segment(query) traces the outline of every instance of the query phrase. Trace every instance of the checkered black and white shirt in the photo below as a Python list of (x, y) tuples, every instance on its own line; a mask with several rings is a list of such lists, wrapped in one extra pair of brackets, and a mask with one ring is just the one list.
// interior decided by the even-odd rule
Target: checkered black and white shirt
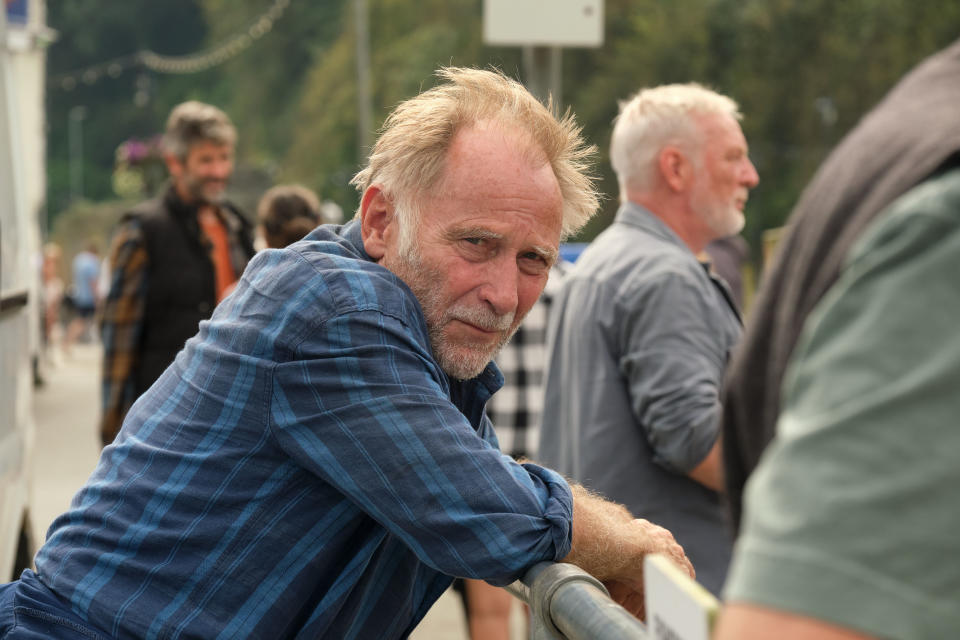
[(517, 458), (524, 457), (535, 458), (543, 403), (543, 384), (547, 353), (546, 348), (546, 338), (550, 305), (559, 289), (563, 278), (572, 265), (559, 259), (551, 270), (546, 287), (509, 343), (505, 345), (495, 360), (504, 375), (505, 384), (487, 403), (487, 413), (493, 424), (502, 452)]

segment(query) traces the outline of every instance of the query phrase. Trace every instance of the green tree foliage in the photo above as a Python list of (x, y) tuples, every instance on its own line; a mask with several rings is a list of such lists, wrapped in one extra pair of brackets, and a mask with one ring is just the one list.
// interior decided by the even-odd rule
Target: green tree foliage
[[(49, 0), (47, 22), (60, 34), (47, 55), (48, 86), (47, 103), (48, 206), (52, 219), (70, 204), (68, 115), (73, 107), (84, 106), (85, 116), (80, 124), (83, 141), (83, 197), (97, 201), (113, 197), (111, 181), (116, 147), (130, 136), (147, 137), (157, 132), (164, 117), (165, 102), (158, 93), (157, 79), (144, 70), (130, 69), (115, 77), (105, 74), (76, 78), (70, 72), (85, 69), (147, 49), (170, 55), (186, 54), (201, 47), (206, 37), (207, 28), (201, 11), (193, 0), (129, 0), (108, 5), (90, 0)], [(77, 80), (75, 87), (69, 83), (70, 78)]]
[(904, 0), (853, 0), (841, 3), (824, 0), (780, 0), (776, 2), (727, 0), (718, 4), (718, 9), (736, 16), (737, 49), (725, 74), (725, 88), (740, 101), (746, 117), (744, 125), (762, 181), (750, 205), (748, 235), (756, 247), (761, 229), (781, 225), (802, 189), (833, 146), (843, 137), (901, 76), (922, 59), (956, 39), (960, 5), (945, 0), (915, 3)]
[[(435, 69), (447, 65), (495, 66), (515, 71), (519, 61), (519, 52), (483, 46), (480, 21), (482, 5), (481, 0), (422, 0), (413, 11), (408, 0), (370, 0), (370, 12), (371, 74), (374, 128), (378, 128), (391, 109), (399, 102), (433, 85)], [(302, 126), (286, 156), (281, 178), (303, 181), (315, 186), (323, 197), (337, 201), (348, 213), (356, 208), (358, 197), (348, 181), (362, 165), (358, 127), (356, 44), (352, 10), (344, 10), (344, 30), (308, 76), (297, 119)]]
[[(748, 204), (746, 237), (758, 248), (762, 230), (782, 224), (806, 183), (829, 151), (909, 68), (956, 38), (960, 4), (949, 0), (915, 3), (904, 0), (650, 0), (606, 0), (606, 43), (598, 50), (573, 50), (566, 52), (564, 87), (573, 89), (566, 94), (589, 135), (606, 155), (616, 100), (626, 98), (640, 88), (670, 82), (698, 81), (736, 98), (744, 115), (743, 127), (762, 181)], [(602, 215), (584, 231), (589, 238), (610, 221), (617, 204), (615, 179), (605, 156), (599, 168), (607, 198)]]
[[(762, 229), (781, 225), (806, 183), (830, 149), (911, 66), (956, 38), (960, 7), (956, 0), (634, 0), (605, 0), (605, 43), (601, 48), (565, 50), (561, 103), (575, 110), (587, 137), (600, 147), (599, 175), (606, 197), (603, 212), (580, 236), (589, 239), (608, 223), (617, 205), (617, 186), (606, 156), (616, 105), (642, 87), (669, 82), (698, 81), (733, 96), (741, 105), (744, 129), (762, 181), (749, 202), (747, 237), (756, 248)], [(266, 169), (275, 181), (302, 181), (351, 212), (358, 198), (347, 182), (362, 164), (357, 129), (356, 49), (352, 1), (292, 1), (270, 33), (227, 63), (201, 74), (174, 76), (132, 72), (70, 91), (50, 88), (50, 205), (62, 204), (66, 190), (66, 120), (71, 105), (87, 105), (87, 197), (108, 198), (113, 150), (130, 135), (146, 136), (160, 130), (168, 110), (186, 97), (214, 101), (232, 115), (241, 134), (240, 157), (244, 163)], [(49, 23), (62, 34), (50, 51), (50, 76), (144, 48), (167, 54), (195, 52), (243, 31), (272, 4), (269, 0), (130, 0), (105, 10), (91, 0), (50, 0)], [(487, 47), (482, 42), (482, 0), (368, 0), (375, 128), (396, 103), (434, 84), (433, 72), (442, 65), (496, 66), (519, 78), (521, 53), (517, 47)], [(148, 85), (149, 102), (135, 105), (138, 77)]]
[[(332, 42), (341, 34), (343, 27), (341, 14), (345, 5), (342, 1), (307, 2), (294, 0), (273, 24), (270, 32), (248, 49), (219, 68), (217, 92), (223, 105), (237, 124), (241, 137), (241, 157), (248, 162), (276, 169), (276, 162), (305, 128), (297, 119), (297, 110), (306, 86), (305, 77), (327, 54)], [(203, 0), (203, 7), (210, 29), (208, 41), (212, 43), (225, 41), (235, 34), (244, 32), (271, 4), (270, 0)]]

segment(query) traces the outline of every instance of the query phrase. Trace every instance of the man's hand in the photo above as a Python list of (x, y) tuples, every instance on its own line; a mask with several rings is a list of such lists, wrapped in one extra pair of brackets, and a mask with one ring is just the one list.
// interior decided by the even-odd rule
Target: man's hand
[(695, 573), (682, 548), (668, 530), (642, 519), (636, 519), (622, 506), (605, 500), (592, 494), (581, 486), (571, 485), (574, 500), (573, 539), (571, 552), (562, 560), (579, 566), (605, 584), (614, 600), (642, 619), (643, 615), (643, 559), (647, 553), (661, 553), (670, 558), (693, 578)]
[(642, 590), (635, 589), (633, 585), (618, 581), (613, 580), (602, 583), (607, 589), (612, 599), (641, 621), (646, 621), (645, 608), (645, 596)]
[[(659, 553), (665, 555), (690, 575), (691, 579), (695, 577), (695, 571), (680, 545), (675, 540), (672, 534), (667, 530), (644, 519), (636, 519), (631, 522), (639, 529), (638, 535), (647, 540), (648, 550), (643, 553)], [(645, 620), (645, 599), (642, 566), (641, 560), (641, 568), (639, 573), (632, 577), (605, 581), (604, 585), (608, 590), (612, 599), (629, 611), (640, 620)]]
[(685, 553), (683, 549), (675, 539), (672, 533), (666, 529), (643, 519), (634, 519), (633, 524), (640, 529), (640, 533), (648, 542), (648, 547), (644, 554), (653, 553), (659, 553), (667, 556), (687, 573), (691, 578), (695, 579), (695, 570)]

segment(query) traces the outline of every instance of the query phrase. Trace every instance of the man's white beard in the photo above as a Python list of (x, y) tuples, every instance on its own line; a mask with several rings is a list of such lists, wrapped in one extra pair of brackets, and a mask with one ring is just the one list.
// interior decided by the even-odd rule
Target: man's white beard
[(743, 229), (745, 222), (744, 214), (732, 205), (721, 205), (715, 202), (710, 202), (708, 193), (706, 199), (699, 194), (695, 194), (691, 204), (695, 212), (711, 231), (714, 239), (729, 237), (737, 234)]

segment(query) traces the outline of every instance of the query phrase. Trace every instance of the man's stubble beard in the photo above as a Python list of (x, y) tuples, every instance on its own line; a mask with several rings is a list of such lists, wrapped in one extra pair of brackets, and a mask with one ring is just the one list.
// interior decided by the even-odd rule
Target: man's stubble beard
[(209, 182), (215, 182), (209, 180), (186, 178), (185, 183), (186, 190), (196, 204), (217, 206), (223, 204), (226, 198), (226, 188), (224, 187), (211, 194), (204, 186)]
[[(445, 372), (455, 379), (468, 380), (478, 376), (514, 334), (519, 325), (514, 313), (498, 315), (486, 307), (478, 308), (456, 303), (444, 310), (441, 288), (444, 278), (442, 270), (423, 261), (416, 247), (410, 247), (395, 259), (383, 264), (404, 281), (418, 299), (426, 320), (433, 356)], [(452, 343), (443, 332), (451, 320), (461, 320), (488, 330), (502, 331), (501, 337), (492, 348), (486, 342), (468, 343), (462, 342)]]

